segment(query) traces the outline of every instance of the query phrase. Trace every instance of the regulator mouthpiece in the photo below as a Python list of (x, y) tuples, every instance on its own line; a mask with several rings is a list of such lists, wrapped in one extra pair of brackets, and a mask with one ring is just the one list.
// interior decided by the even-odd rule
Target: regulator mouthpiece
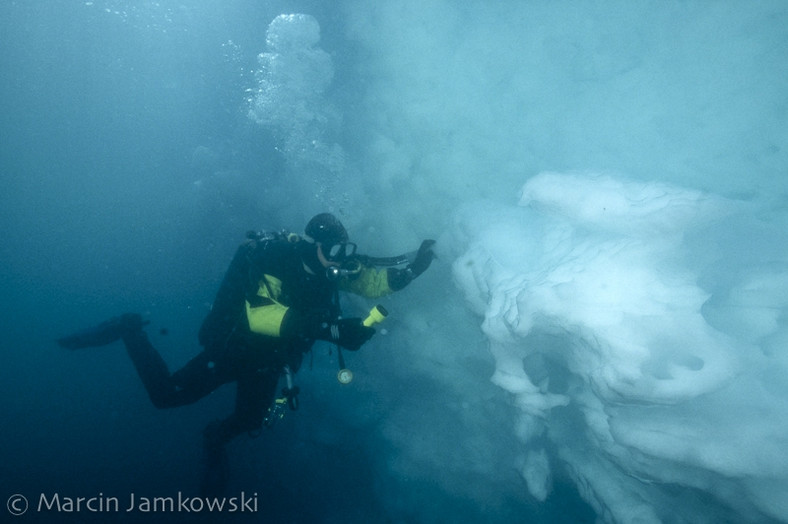
[(361, 266), (359, 262), (354, 260), (350, 260), (339, 266), (334, 265), (330, 266), (326, 269), (326, 277), (329, 281), (334, 282), (346, 277), (353, 277), (361, 272)]

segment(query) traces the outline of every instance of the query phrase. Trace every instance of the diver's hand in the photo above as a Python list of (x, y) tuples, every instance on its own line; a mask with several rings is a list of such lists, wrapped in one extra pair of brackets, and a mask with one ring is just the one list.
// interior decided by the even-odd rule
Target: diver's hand
[(417, 255), (413, 263), (407, 266), (414, 278), (420, 275), (427, 270), (435, 256), (433, 248), (436, 242), (435, 240), (427, 239), (422, 242), (417, 253)]
[(414, 261), (402, 269), (398, 268), (388, 268), (387, 278), (389, 287), (393, 291), (397, 291), (402, 289), (425, 271), (427, 270), (435, 256), (433, 249), (436, 241), (429, 239), (422, 241)]
[(371, 327), (364, 326), (361, 318), (348, 318), (334, 321), (329, 327), (329, 331), (331, 335), (331, 340), (335, 342), (339, 345), (351, 351), (356, 351), (374, 335), (376, 331)]
[(299, 322), (300, 326), (299, 332), (302, 336), (313, 339), (318, 339), (333, 342), (351, 351), (356, 351), (376, 333), (375, 329), (363, 325), (361, 318), (329, 319), (319, 314), (307, 315), (302, 316)]

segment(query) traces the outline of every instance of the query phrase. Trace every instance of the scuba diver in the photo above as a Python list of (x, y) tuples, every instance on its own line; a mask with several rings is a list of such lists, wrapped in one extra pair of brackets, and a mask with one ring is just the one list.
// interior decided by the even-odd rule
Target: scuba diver
[(235, 409), (227, 418), (209, 423), (204, 431), (205, 469), (201, 488), (203, 495), (221, 495), (228, 479), (226, 444), (241, 433), (258, 431), (266, 421), (266, 415), (275, 402), (277, 386), (281, 376), (286, 376), (288, 386), (281, 390), (292, 410), (296, 408), (298, 388), (292, 386), (292, 374), (299, 369), (304, 353), (309, 351), (317, 339), (335, 343), (342, 363), (341, 348), (355, 352), (374, 335), (375, 329), (365, 324), (361, 318), (343, 318), (339, 304), (339, 290), (371, 298), (379, 297), (403, 288), (428, 268), (434, 257), (434, 240), (424, 240), (415, 255), (378, 259), (358, 254), (341, 221), (327, 212), (312, 217), (305, 229), (305, 237), (283, 233), (250, 233), (247, 240), (239, 247), (223, 279), (211, 309), (201, 326), (198, 337), (203, 350), (175, 373), (170, 373), (165, 362), (150, 342), (143, 328), (146, 323), (138, 313), (127, 313), (89, 329), (58, 339), (59, 346), (69, 349), (102, 346), (121, 339), (154, 406), (168, 408), (194, 403), (227, 382), (237, 382)]

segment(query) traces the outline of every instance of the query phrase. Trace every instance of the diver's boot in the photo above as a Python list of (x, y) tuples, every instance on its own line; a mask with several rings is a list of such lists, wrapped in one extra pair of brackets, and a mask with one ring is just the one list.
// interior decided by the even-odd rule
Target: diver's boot
[(73, 350), (81, 348), (103, 346), (119, 340), (125, 335), (141, 330), (148, 322), (144, 322), (139, 314), (133, 313), (127, 313), (104, 322), (92, 328), (86, 329), (65, 337), (57, 339), (58, 344), (62, 347)]

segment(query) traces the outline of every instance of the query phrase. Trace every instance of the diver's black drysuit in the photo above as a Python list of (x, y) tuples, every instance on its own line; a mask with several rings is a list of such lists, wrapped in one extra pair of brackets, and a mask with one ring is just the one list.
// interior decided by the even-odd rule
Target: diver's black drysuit
[(237, 382), (235, 411), (223, 420), (209, 424), (205, 432), (208, 468), (221, 459), (224, 444), (239, 434), (261, 428), (268, 409), (274, 401), (278, 381), (286, 366), (295, 374), (305, 354), (318, 338), (355, 351), (374, 334), (374, 329), (363, 325), (360, 318), (340, 319), (338, 291), (343, 290), (368, 297), (379, 297), (403, 288), (431, 265), (433, 240), (424, 241), (414, 262), (404, 269), (393, 268), (379, 269), (358, 262), (353, 271), (332, 280), (318, 258), (316, 245), (293, 235), (251, 238), (239, 247), (225, 275), (210, 312), (201, 326), (199, 340), (204, 349), (177, 372), (170, 374), (166, 364), (143, 330), (140, 315), (128, 314), (103, 324), (98, 329), (59, 339), (61, 345), (70, 349), (107, 344), (120, 337), (154, 405), (159, 408), (169, 408), (194, 403), (227, 382)]
[[(293, 372), (297, 371), (304, 353), (310, 349), (315, 341), (304, 328), (305, 318), (327, 320), (339, 317), (338, 284), (328, 281), (324, 274), (312, 274), (306, 271), (302, 260), (305, 250), (311, 247), (302, 240), (293, 243), (283, 239), (263, 242), (249, 241), (239, 247), (225, 275), (211, 310), (201, 326), (199, 338), (204, 350), (171, 376), (161, 357), (141, 329), (123, 335), (127, 350), (154, 405), (161, 409), (193, 403), (227, 382), (237, 381), (236, 410), (220, 424), (216, 437), (224, 443), (242, 432), (260, 429), (267, 409), (275, 399), (277, 383), (285, 365), (289, 365)], [(278, 330), (277, 335), (252, 332), (249, 317), (252, 312), (271, 317), (269, 323)], [(281, 314), (283, 310), (291, 310), (292, 314)]]
[(379, 269), (361, 264), (354, 274), (331, 282), (317, 261), (314, 244), (298, 239), (282, 237), (274, 240), (249, 240), (239, 247), (225, 275), (210, 312), (201, 326), (199, 338), (204, 350), (171, 376), (165, 364), (142, 330), (134, 330), (122, 336), (129, 354), (154, 405), (160, 408), (174, 407), (195, 402), (225, 383), (237, 381), (236, 411), (214, 428), (212, 437), (223, 443), (242, 433), (260, 428), (267, 410), (274, 400), (278, 380), (285, 366), (289, 366), (293, 373), (298, 370), (304, 353), (310, 350), (316, 339), (331, 340), (348, 349), (357, 350), (375, 331), (360, 325), (361, 319), (341, 319), (339, 333), (330, 330), (340, 315), (337, 291), (342, 290), (368, 297), (379, 297), (403, 288), (428, 267), (433, 255), (430, 250), (433, 241), (425, 241), (421, 250), (421, 263), (404, 269), (391, 268)]

